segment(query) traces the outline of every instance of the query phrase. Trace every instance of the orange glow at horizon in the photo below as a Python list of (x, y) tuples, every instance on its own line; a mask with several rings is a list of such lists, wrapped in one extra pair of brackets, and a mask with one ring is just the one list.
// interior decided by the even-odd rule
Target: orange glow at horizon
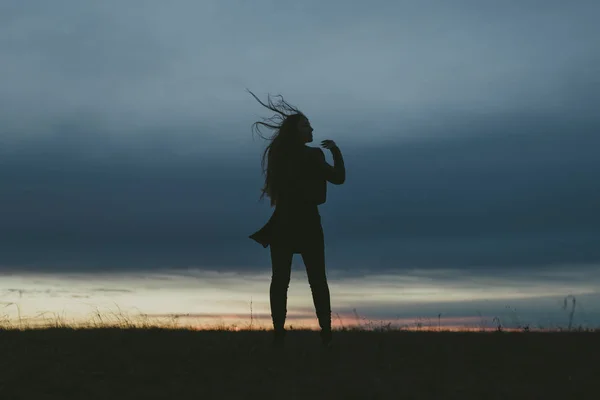
[[(60, 322), (79, 325), (129, 325), (152, 323), (175, 327), (192, 326), (202, 330), (205, 326), (230, 327), (245, 329), (250, 326), (265, 329), (271, 328), (269, 296), (270, 275), (266, 274), (245, 275), (196, 270), (177, 273), (80, 275), (7, 275), (0, 280), (0, 320), (11, 326)], [(562, 309), (563, 293), (578, 296), (576, 316), (581, 314), (580, 308), (584, 303), (587, 311), (596, 312), (593, 307), (600, 305), (600, 297), (596, 279), (585, 279), (575, 284), (564, 284), (553, 275), (545, 281), (537, 278), (526, 281), (518, 278), (470, 278), (463, 281), (431, 278), (433, 271), (425, 271), (421, 278), (414, 271), (403, 275), (374, 275), (361, 279), (330, 276), (330, 288), (332, 303), (332, 325), (336, 328), (350, 327), (358, 324), (364, 327), (379, 328), (388, 324), (408, 330), (456, 329), (494, 329), (493, 319), (497, 314), (497, 305), (516, 300), (525, 301), (554, 310), (560, 324), (566, 325), (569, 312)], [(288, 294), (288, 310), (286, 326), (296, 328), (317, 329), (318, 325), (305, 272), (294, 271)], [(496, 310), (490, 312), (489, 301), (496, 301)], [(594, 303), (580, 301), (581, 296), (588, 296)], [(347, 311), (358, 308), (360, 316)], [(503, 322), (511, 321), (512, 316), (502, 318)], [(373, 315), (389, 315), (375, 319)], [(550, 294), (554, 294), (554, 299), (548, 300)], [(419, 318), (417, 314), (432, 318)], [(440, 307), (448, 307), (446, 312)]]

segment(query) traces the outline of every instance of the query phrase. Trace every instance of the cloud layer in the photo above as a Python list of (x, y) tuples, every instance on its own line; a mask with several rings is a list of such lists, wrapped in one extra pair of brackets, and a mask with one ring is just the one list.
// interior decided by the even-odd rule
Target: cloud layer
[[(599, 189), (596, 183), (600, 165), (595, 153), (600, 141), (595, 133), (600, 125), (594, 118), (576, 119), (540, 114), (502, 114), (447, 122), (436, 130), (425, 130), (424, 139), (398, 140), (383, 145), (343, 146), (348, 172), (347, 184), (329, 189), (329, 201), (321, 209), (333, 264), (353, 268), (513, 266), (598, 262), (600, 254), (595, 244), (600, 236)], [(257, 203), (261, 178), (257, 148), (238, 149), (234, 158), (226, 153), (183, 155), (146, 140), (137, 156), (105, 141), (102, 134), (71, 128), (13, 154), (4, 154), (2, 174), (4, 206), (1, 211), (2, 264), (44, 268), (144, 268), (202, 266), (241, 268), (262, 267), (266, 260), (264, 250), (246, 237), (265, 222), (271, 212), (266, 203)]]
[(246, 237), (265, 222), (271, 210), (256, 202), (261, 184), (259, 157), (263, 143), (252, 140), (249, 127), (265, 112), (244, 90), (247, 86), (259, 94), (280, 93), (310, 116), (317, 140), (333, 137), (343, 149), (349, 173), (346, 185), (329, 189), (329, 201), (322, 209), (331, 268), (348, 272), (411, 268), (542, 268), (546, 266), (597, 262), (599, 237), (597, 135), (600, 124), (595, 107), (599, 99), (597, 2), (545, 2), (543, 10), (531, 2), (377, 2), (370, 5), (312, 2), (303, 3), (215, 1), (144, 2), (144, 7), (113, 1), (91, 4), (62, 0), (50, 3), (6, 1), (0, 6), (0, 51), (4, 56), (0, 68), (0, 175), (1, 187), (0, 268), (43, 271), (174, 268), (191, 266), (253, 271), (268, 264), (268, 253)]

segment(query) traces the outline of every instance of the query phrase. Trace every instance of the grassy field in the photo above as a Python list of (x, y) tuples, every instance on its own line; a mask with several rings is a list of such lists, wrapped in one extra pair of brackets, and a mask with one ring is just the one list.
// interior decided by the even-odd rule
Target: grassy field
[(196, 331), (180, 329), (50, 328), (21, 330), (13, 329), (0, 330), (0, 400), (34, 399), (373, 399), (600, 399), (600, 333), (588, 332), (484, 332), (335, 331), (334, 348), (322, 348), (316, 331), (289, 331), (284, 349), (272, 348), (270, 331)]

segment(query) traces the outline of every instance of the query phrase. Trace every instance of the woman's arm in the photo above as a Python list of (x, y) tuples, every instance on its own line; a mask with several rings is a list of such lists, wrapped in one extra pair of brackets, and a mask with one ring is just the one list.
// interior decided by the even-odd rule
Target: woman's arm
[(334, 143), (329, 149), (331, 151), (333, 158), (334, 164), (332, 167), (326, 160), (323, 151), (319, 148), (319, 157), (317, 166), (320, 176), (333, 184), (340, 185), (344, 183), (346, 174), (345, 171), (345, 167), (343, 157), (341, 151)]

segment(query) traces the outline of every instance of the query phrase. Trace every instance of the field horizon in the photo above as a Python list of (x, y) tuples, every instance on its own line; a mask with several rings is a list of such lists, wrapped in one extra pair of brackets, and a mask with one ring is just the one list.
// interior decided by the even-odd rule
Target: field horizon
[(328, 399), (388, 399), (403, 398), (426, 399), (466, 399), (596, 398), (600, 386), (596, 379), (600, 372), (597, 356), (600, 352), (600, 330), (585, 330), (557, 332), (422, 331), (387, 329), (372, 330), (355, 328), (335, 329), (333, 348), (321, 347), (318, 332), (306, 329), (289, 329), (283, 348), (272, 347), (270, 329), (234, 330), (194, 330), (182, 328), (134, 327), (47, 327), (34, 329), (0, 328), (0, 347), (4, 356), (0, 365), (0, 399), (84, 399), (176, 398), (241, 399), (245, 398)]

